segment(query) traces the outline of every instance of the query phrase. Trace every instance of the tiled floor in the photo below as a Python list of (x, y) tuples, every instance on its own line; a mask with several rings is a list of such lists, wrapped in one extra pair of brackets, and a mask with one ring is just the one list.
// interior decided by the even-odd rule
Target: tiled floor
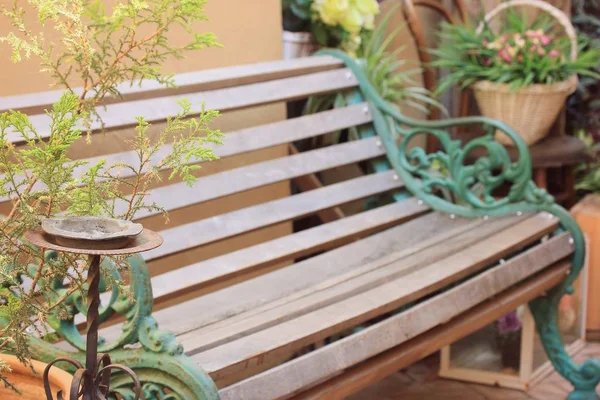
[[(564, 400), (571, 389), (571, 385), (566, 380), (556, 373), (551, 374), (527, 393), (518, 391), (441, 379), (437, 377), (438, 363), (437, 357), (431, 357), (399, 372), (376, 384), (352, 396), (346, 400), (426, 400), (430, 399), (439, 400), (555, 400)], [(589, 343), (575, 357), (575, 362), (581, 362), (590, 357), (600, 357), (600, 343)]]

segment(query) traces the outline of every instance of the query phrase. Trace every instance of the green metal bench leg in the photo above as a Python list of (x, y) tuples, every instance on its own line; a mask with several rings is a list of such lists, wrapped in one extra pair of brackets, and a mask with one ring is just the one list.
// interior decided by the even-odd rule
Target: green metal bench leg
[(600, 381), (600, 360), (594, 359), (588, 359), (582, 364), (575, 364), (565, 349), (558, 328), (557, 319), (559, 302), (564, 295), (573, 293), (573, 285), (577, 277), (583, 268), (585, 252), (585, 242), (583, 234), (576, 222), (568, 212), (560, 206), (554, 204), (547, 208), (547, 211), (560, 218), (562, 228), (571, 233), (575, 250), (572, 260), (572, 268), (569, 274), (561, 284), (550, 291), (545, 295), (530, 302), (530, 307), (543, 345), (548, 357), (557, 371), (571, 383), (575, 389), (569, 396), (568, 400), (596, 400), (600, 398), (595, 391)]
[(561, 207), (554, 205), (548, 211), (559, 217), (563, 228), (571, 233), (575, 250), (572, 262), (572, 268), (569, 274), (563, 282), (544, 296), (530, 302), (530, 307), (544, 348), (550, 360), (557, 371), (574, 386), (574, 391), (569, 395), (568, 400), (596, 400), (600, 399), (595, 389), (600, 382), (600, 360), (594, 359), (588, 359), (582, 364), (575, 364), (565, 349), (558, 328), (557, 319), (559, 302), (564, 295), (573, 293), (573, 284), (583, 267), (585, 251), (585, 243), (583, 234), (579, 227), (569, 213)]
[(567, 400), (597, 400), (600, 398), (596, 392), (596, 388), (600, 380), (600, 361), (596, 359), (588, 359), (582, 364), (578, 365), (574, 363), (566, 351), (562, 342), (557, 326), (557, 316), (558, 303), (563, 294), (559, 291), (553, 289), (553, 292), (544, 297), (536, 299), (530, 303), (530, 308), (534, 317), (540, 336), (542, 343), (547, 354), (555, 369), (573, 385), (575, 389), (569, 396)]

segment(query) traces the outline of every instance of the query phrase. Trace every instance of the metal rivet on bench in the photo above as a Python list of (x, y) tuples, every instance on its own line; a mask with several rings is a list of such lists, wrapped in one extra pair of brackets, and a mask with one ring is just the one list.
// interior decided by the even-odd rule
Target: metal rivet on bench
[(520, 211), (518, 211), (517, 214), (517, 216), (522, 216), (523, 213)]
[(566, 276), (570, 275), (571, 271), (570, 269), (569, 269), (565, 271), (565, 275), (568, 275)]
[(418, 205), (423, 205), (423, 201), (421, 200), (419, 200), (418, 203)]
[(571, 236), (571, 238), (569, 238), (569, 244), (574, 244), (574, 240)]
[(501, 264), (505, 264), (506, 260), (505, 262), (505, 259), (500, 259), (499, 262)]
[(346, 74), (346, 78), (349, 79), (353, 78), (352, 77), (352, 73), (351, 72), (347, 72)]
[(377, 140), (376, 143), (377, 146), (380, 147), (382, 146), (382, 142), (379, 140)]
[(455, 217), (455, 214), (451, 214), (450, 217), (451, 219), (455, 219), (456, 215)]
[(370, 114), (369, 113), (369, 111), (368, 107), (364, 107), (363, 109), (363, 113), (366, 115)]
[(400, 177), (396, 174), (393, 175), (393, 180), (397, 181), (399, 178)]
[(490, 217), (486, 215), (482, 218), (487, 221), (489, 218)]

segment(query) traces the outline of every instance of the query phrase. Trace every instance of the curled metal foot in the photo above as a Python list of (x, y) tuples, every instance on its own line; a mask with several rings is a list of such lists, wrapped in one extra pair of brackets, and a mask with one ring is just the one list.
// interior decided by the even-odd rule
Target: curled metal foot
[[(43, 375), (43, 381), (46, 398), (46, 400), (79, 400), (84, 393), (89, 393), (91, 384), (94, 395), (93, 400), (108, 400), (110, 393), (110, 379), (112, 370), (118, 370), (131, 378), (133, 383), (134, 400), (142, 400), (142, 389), (140, 381), (133, 370), (123, 365), (117, 364), (112, 364), (109, 354), (98, 355), (97, 362), (95, 369), (97, 371), (95, 375), (88, 369), (84, 368), (80, 362), (71, 358), (59, 358), (54, 360), (46, 366)], [(55, 398), (50, 385), (49, 376), (49, 370), (59, 362), (64, 362), (70, 364), (76, 368), (71, 385), (68, 399), (65, 398), (62, 391), (57, 392)]]

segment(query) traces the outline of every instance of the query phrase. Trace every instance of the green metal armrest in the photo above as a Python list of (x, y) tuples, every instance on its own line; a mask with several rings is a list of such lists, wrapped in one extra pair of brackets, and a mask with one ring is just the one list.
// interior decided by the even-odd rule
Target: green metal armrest
[[(530, 305), (545, 351), (554, 366), (575, 388), (568, 399), (599, 399), (594, 389), (600, 381), (600, 361), (595, 359), (586, 360), (583, 364), (575, 364), (565, 350), (558, 331), (557, 318), (558, 304), (563, 295), (573, 293), (573, 284), (584, 264), (585, 246), (583, 233), (569, 212), (556, 203), (551, 195), (536, 186), (532, 179), (531, 159), (527, 145), (515, 131), (501, 122), (483, 117), (471, 117), (432, 121), (415, 120), (404, 116), (382, 98), (371, 84), (359, 64), (345, 53), (335, 50), (324, 50), (317, 53), (330, 55), (342, 60), (358, 79), (362, 94), (369, 103), (376, 130), (386, 150), (389, 162), (404, 182), (409, 191), (434, 209), (452, 215), (473, 218), (483, 218), (527, 212), (547, 212), (559, 218), (562, 228), (571, 234), (575, 249), (570, 272), (563, 282), (547, 294), (532, 301)], [(478, 125), (484, 126), (485, 134), (463, 145), (461, 141), (452, 139), (448, 131), (451, 127)], [(418, 135), (431, 135), (440, 142), (442, 150), (429, 154), (421, 147), (408, 147)], [(494, 140), (496, 130), (505, 133), (513, 142), (520, 156), (513, 162), (504, 146)], [(475, 148), (484, 147), (488, 154), (467, 165), (468, 156)], [(492, 196), (492, 191), (502, 185), (510, 185), (508, 196), (498, 199)], [(435, 165), (441, 166), (445, 174), (434, 173)], [(451, 194), (454, 202), (439, 194), (446, 192)]]

